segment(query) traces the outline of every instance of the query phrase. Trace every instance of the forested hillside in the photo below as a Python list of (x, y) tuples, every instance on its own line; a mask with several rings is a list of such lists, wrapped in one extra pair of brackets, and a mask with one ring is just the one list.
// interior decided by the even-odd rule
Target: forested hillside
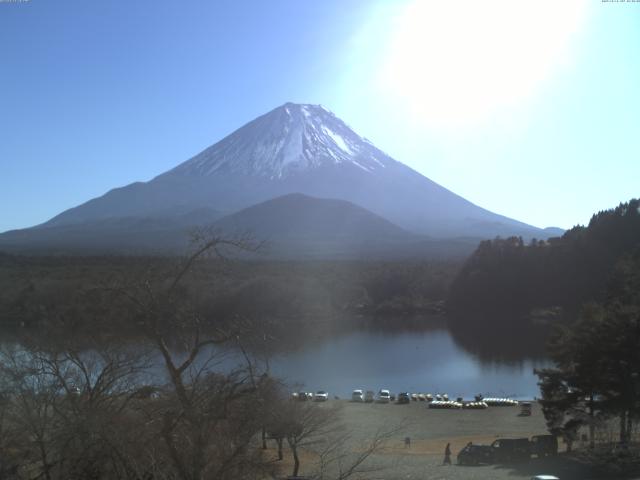
[[(426, 318), (440, 314), (449, 285), (460, 267), (458, 262), (276, 262), (270, 261), (260, 262), (211, 259), (203, 262), (184, 285), (188, 295), (202, 307), (206, 319), (241, 319), (254, 321), (260, 325), (260, 332), (267, 332), (284, 343), (300, 343), (300, 339), (328, 333), (357, 328), (362, 323), (404, 328), (413, 317)], [(180, 258), (158, 257), (31, 257), (0, 254), (0, 331), (16, 330), (21, 333), (59, 328), (61, 319), (68, 324), (73, 318), (73, 330), (84, 329), (133, 337), (137, 335), (137, 323), (120, 323), (118, 306), (110, 296), (114, 286), (128, 285), (134, 280), (161, 279), (179, 263)]]
[(448, 308), (452, 325), (470, 330), (498, 327), (506, 329), (518, 329), (573, 319), (584, 302), (601, 299), (605, 285), (618, 259), (640, 245), (640, 200), (634, 199), (615, 208), (594, 214), (587, 227), (576, 226), (561, 237), (542, 241), (533, 240), (527, 244), (519, 237), (483, 241), (465, 264), (452, 284), (448, 297)]

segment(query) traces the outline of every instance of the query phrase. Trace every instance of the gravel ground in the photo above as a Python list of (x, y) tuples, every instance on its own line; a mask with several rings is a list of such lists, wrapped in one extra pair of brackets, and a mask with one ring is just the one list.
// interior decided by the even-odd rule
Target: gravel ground
[[(413, 402), (407, 405), (389, 404), (362, 404), (331, 400), (326, 405), (341, 403), (340, 416), (353, 438), (351, 447), (355, 452), (380, 429), (403, 425), (403, 429), (389, 441), (385, 449), (370, 459), (370, 464), (381, 470), (358, 478), (379, 479), (476, 479), (483, 480), (496, 479), (528, 479), (537, 474), (554, 474), (562, 480), (587, 479), (592, 477), (588, 471), (578, 465), (569, 462), (561, 455), (553, 459), (533, 459), (525, 464), (504, 466), (500, 465), (469, 467), (456, 465), (456, 456), (459, 450), (470, 441), (479, 444), (489, 444), (498, 437), (517, 438), (547, 433), (543, 416), (538, 405), (534, 405), (531, 417), (518, 417), (519, 407), (491, 407), (485, 410), (446, 410), (428, 409), (425, 402)], [(442, 466), (446, 443), (451, 443), (453, 466)], [(289, 456), (286, 451), (283, 472), (288, 472)], [(410, 447), (405, 446), (404, 437), (411, 437)], [(312, 456), (307, 456), (307, 462), (303, 462), (302, 475), (306, 474), (304, 466)]]

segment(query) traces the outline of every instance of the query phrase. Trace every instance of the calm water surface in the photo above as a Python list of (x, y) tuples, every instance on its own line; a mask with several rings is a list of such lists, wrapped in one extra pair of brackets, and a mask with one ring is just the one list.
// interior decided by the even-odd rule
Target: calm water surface
[(479, 392), (487, 396), (505, 396), (521, 399), (531, 399), (540, 395), (533, 369), (545, 366), (545, 361), (526, 359), (509, 363), (486, 363), (457, 345), (448, 331), (443, 329), (420, 332), (413, 331), (400, 333), (378, 332), (357, 332), (326, 340), (292, 353), (275, 355), (270, 360), (270, 369), (272, 374), (284, 379), (294, 388), (303, 388), (308, 391), (326, 390), (332, 395), (347, 397), (354, 388), (377, 390), (387, 388), (394, 392), (448, 393), (450, 397), (462, 396), (469, 399)]
[[(540, 395), (533, 369), (547, 366), (544, 360), (523, 359), (507, 362), (482, 360), (457, 344), (448, 330), (442, 328), (419, 331), (392, 332), (386, 331), (357, 331), (310, 343), (306, 341), (304, 348), (292, 352), (270, 355), (268, 363), (271, 374), (286, 381), (292, 391), (302, 390), (309, 391), (326, 390), (332, 396), (349, 397), (353, 389), (375, 390), (386, 388), (395, 393), (401, 392), (446, 393), (453, 398), (460, 396), (470, 400), (476, 394), (524, 399), (531, 399)], [(235, 349), (217, 353), (214, 360), (206, 365), (216, 370), (231, 370), (238, 366), (245, 366), (244, 357)], [(160, 380), (165, 374), (164, 363), (159, 354), (152, 354), (152, 367), (147, 372), (149, 381)], [(205, 352), (197, 363), (206, 362), (210, 355)]]

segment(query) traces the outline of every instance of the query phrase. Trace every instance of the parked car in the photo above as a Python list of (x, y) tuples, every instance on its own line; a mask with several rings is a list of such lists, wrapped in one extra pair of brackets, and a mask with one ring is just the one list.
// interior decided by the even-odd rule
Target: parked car
[(531, 453), (530, 443), (528, 438), (518, 438), (516, 439), (497, 439), (491, 444), (493, 461), (499, 463), (505, 463), (526, 461), (530, 459)]
[(325, 391), (319, 390), (321, 391), (317, 391), (314, 397), (314, 400), (317, 402), (323, 402), (328, 400), (328, 393)]
[(307, 392), (298, 392), (297, 399), (300, 401), (307, 401), (309, 397)]
[(531, 477), (531, 480), (561, 480), (557, 477), (552, 475), (537, 475), (533, 477)]
[(400, 404), (405, 404), (410, 403), (411, 399), (410, 394), (406, 392), (402, 392), (398, 394), (397, 399), (397, 403)]
[(380, 403), (389, 403), (391, 398), (390, 391), (386, 389), (381, 389), (378, 394), (377, 398), (377, 402)]
[(519, 414), (521, 416), (531, 416), (532, 414), (532, 403), (530, 402), (520, 402), (520, 406), (521, 410)]
[(364, 399), (365, 403), (370, 403), (374, 402), (374, 392), (370, 390), (367, 390), (365, 394), (365, 398)]
[(493, 462), (493, 451), (491, 446), (485, 445), (477, 445), (471, 444), (464, 447), (457, 455), (457, 463), (461, 465), (472, 465), (489, 464)]
[(531, 454), (535, 454), (539, 458), (549, 456), (557, 455), (558, 451), (558, 441), (556, 435), (537, 435), (531, 437), (530, 446), (530, 450)]
[(352, 396), (351, 398), (352, 402), (363, 402), (365, 401), (365, 397), (362, 390), (358, 389), (357, 389), (353, 391)]

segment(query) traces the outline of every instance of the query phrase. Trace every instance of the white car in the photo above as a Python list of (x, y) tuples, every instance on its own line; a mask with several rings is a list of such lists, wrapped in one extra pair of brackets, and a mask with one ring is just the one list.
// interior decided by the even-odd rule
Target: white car
[(351, 400), (353, 401), (351, 402), (364, 402), (365, 400), (363, 391), (359, 389), (357, 389), (353, 391)]
[(532, 479), (530, 480), (561, 480), (557, 477), (552, 475), (538, 475), (530, 478)]
[(390, 391), (385, 389), (381, 389), (378, 394), (377, 398), (377, 402), (380, 403), (389, 403), (390, 401)]
[(318, 391), (315, 393), (314, 400), (317, 402), (323, 402), (328, 400), (328, 393), (325, 391), (324, 391), (320, 390), (322, 391)]

